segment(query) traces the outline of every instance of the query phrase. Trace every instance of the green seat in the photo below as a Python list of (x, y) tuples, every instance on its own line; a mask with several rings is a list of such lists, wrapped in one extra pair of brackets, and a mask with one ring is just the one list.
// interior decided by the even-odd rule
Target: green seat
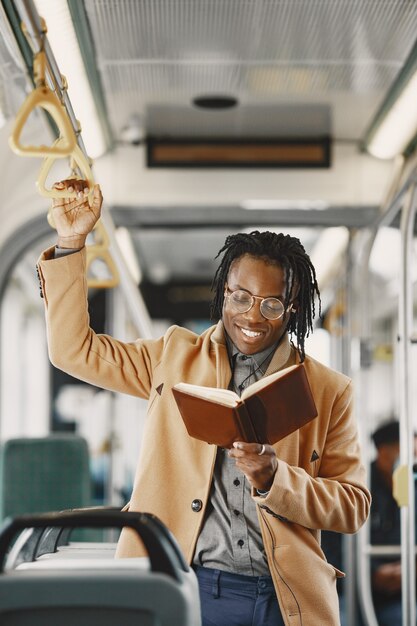
[(85, 439), (75, 435), (62, 434), (41, 438), (20, 438), (12, 439), (0, 444), (0, 522), (7, 517), (30, 513), (36, 513), (86, 507), (91, 504), (91, 486), (88, 445)]

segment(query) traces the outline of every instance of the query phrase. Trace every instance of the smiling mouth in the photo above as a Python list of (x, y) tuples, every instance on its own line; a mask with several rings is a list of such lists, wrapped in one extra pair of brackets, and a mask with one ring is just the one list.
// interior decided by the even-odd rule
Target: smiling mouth
[(254, 331), (241, 327), (240, 326), (240, 330), (246, 337), (253, 338), (261, 337), (262, 333), (258, 331), (259, 332)]

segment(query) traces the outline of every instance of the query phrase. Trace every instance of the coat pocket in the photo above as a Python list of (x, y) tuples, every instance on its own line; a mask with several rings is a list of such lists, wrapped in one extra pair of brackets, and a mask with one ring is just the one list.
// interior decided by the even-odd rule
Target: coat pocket
[[(345, 574), (335, 568), (316, 552), (310, 549), (305, 545), (278, 545), (274, 550), (273, 556), (275, 569), (278, 574), (278, 586), (285, 604), (287, 615), (292, 616), (298, 612), (301, 616), (303, 626), (312, 625), (330, 625), (334, 626), (340, 623), (339, 610), (339, 603), (336, 585), (336, 579)], [(308, 615), (314, 616), (314, 622), (309, 620)]]

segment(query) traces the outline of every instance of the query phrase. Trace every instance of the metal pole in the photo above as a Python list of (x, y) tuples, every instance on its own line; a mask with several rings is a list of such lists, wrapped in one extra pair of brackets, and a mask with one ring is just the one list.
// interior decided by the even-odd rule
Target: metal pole
[[(358, 425), (362, 450), (367, 450), (369, 433), (365, 429), (363, 416), (369, 415), (368, 398), (366, 391), (369, 387), (367, 381), (369, 374), (370, 360), (369, 356), (370, 350), (369, 296), (370, 292), (369, 269), (369, 262), (377, 228), (368, 233), (363, 248), (363, 253), (357, 268), (357, 282), (360, 282), (360, 287), (357, 292), (361, 295), (359, 315), (360, 338), (359, 349), (356, 355), (356, 369), (361, 373), (355, 384), (357, 395), (359, 399), (357, 406), (359, 416)], [(370, 533), (369, 522), (358, 531), (356, 539), (357, 592), (363, 617), (367, 626), (378, 626), (373, 603), (371, 587), (370, 546)], [(355, 622), (350, 622), (347, 626), (356, 626)], [(369, 486), (369, 471), (368, 473), (368, 488)]]
[(402, 253), (400, 276), (400, 292), (398, 318), (398, 328), (400, 371), (400, 465), (404, 472), (406, 479), (405, 487), (407, 496), (406, 501), (401, 507), (401, 559), (403, 626), (414, 626), (416, 622), (415, 569), (415, 539), (414, 516), (415, 505), (413, 472), (412, 468), (413, 456), (414, 431), (412, 416), (412, 390), (411, 383), (412, 361), (411, 355), (413, 308), (412, 283), (412, 254), (413, 232), (416, 204), (416, 191), (415, 184), (411, 187), (408, 201), (403, 208), (401, 218), (401, 231)]
[[(361, 415), (368, 415), (367, 392), (367, 371), (370, 365), (370, 360), (369, 356), (371, 335), (370, 328), (369, 302), (370, 286), (369, 263), (373, 245), (379, 228), (391, 223), (404, 204), (404, 196), (416, 182), (417, 168), (412, 168), (405, 182), (394, 196), (395, 187), (400, 183), (405, 164), (402, 160), (398, 169), (390, 193), (385, 203), (385, 208), (372, 226), (363, 245), (362, 256), (358, 265), (358, 281), (361, 285), (359, 290), (361, 306), (359, 313), (360, 343), (360, 352), (357, 356), (357, 368), (361, 373), (358, 383), (359, 393), (358, 409)], [(382, 553), (387, 550), (388, 546), (370, 546), (370, 524), (366, 524), (358, 533), (357, 537), (358, 597), (367, 626), (378, 626), (373, 603), (371, 588), (371, 571), (370, 564), (371, 556)], [(362, 427), (360, 432), (363, 449), (367, 449), (369, 433)], [(408, 548), (403, 546), (391, 549), (398, 555), (400, 551)], [(415, 553), (414, 542), (409, 540), (412, 546), (411, 554)], [(414, 620), (409, 626), (415, 626)], [(412, 523), (414, 529), (414, 517)]]
[[(35, 54), (44, 49), (47, 62), (46, 72), (49, 76), (50, 83), (58, 88), (60, 92), (59, 96), (63, 103), (69, 116), (71, 124), (77, 137), (77, 142), (84, 154), (88, 157), (78, 126), (78, 121), (75, 115), (67, 92), (62, 81), (62, 77), (57, 63), (47, 39), (42, 30), (42, 23), (33, 0), (16, 0), (15, 5), (31, 39), (31, 45)], [(120, 276), (120, 285), (126, 298), (132, 319), (140, 336), (146, 338), (153, 337), (152, 322), (141, 294), (138, 287), (135, 283), (128, 268), (115, 236), (115, 227), (110, 213), (104, 204), (102, 211), (102, 221), (110, 238), (110, 252), (114, 260)]]
[[(345, 310), (345, 325), (344, 332), (342, 336), (342, 370), (347, 376), (352, 376), (352, 360), (351, 353), (352, 331), (352, 273), (353, 269), (352, 246), (352, 234), (349, 232), (349, 244), (347, 250), (345, 262), (344, 284)], [(347, 626), (356, 626), (357, 622), (357, 606), (355, 600), (355, 580), (354, 576), (348, 576), (345, 582), (345, 606), (346, 622)], [(344, 565), (347, 572), (355, 572), (355, 538), (351, 535), (344, 535), (343, 540)]]

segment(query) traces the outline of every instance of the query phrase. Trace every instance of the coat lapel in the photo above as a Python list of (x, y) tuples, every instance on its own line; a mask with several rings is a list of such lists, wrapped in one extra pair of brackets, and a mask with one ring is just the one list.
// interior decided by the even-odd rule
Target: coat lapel
[[(292, 348), (288, 334), (285, 334), (280, 344), (275, 352), (266, 372), (266, 376), (296, 363), (297, 362), (298, 354), (296, 350)], [(274, 445), (275, 450), (278, 458), (291, 465), (297, 465), (299, 458), (299, 431), (297, 430)]]

